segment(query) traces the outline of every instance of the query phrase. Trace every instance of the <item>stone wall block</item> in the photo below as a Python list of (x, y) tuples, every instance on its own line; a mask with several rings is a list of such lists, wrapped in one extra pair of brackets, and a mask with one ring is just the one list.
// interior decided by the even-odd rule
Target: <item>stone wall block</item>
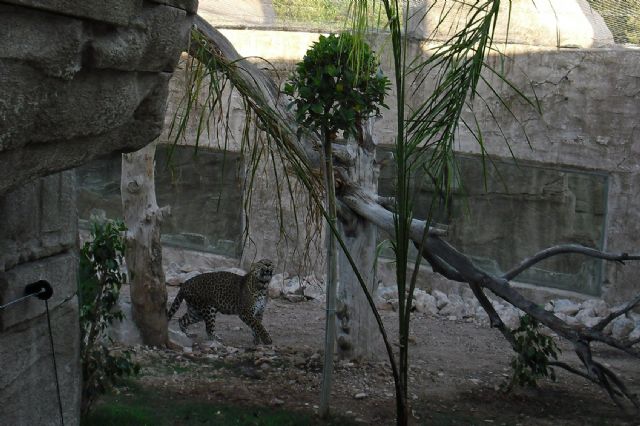
[(128, 25), (131, 18), (139, 13), (142, 8), (143, 0), (111, 0), (107, 1), (101, 0), (3, 0), (3, 2), (31, 8), (49, 11), (59, 14), (105, 22), (112, 24), (125, 26)]
[(83, 44), (83, 22), (80, 20), (44, 12), (37, 12), (23, 8), (14, 7), (0, 4), (0, 59), (14, 59), (26, 62), (42, 71), (46, 75), (66, 79), (70, 79), (81, 67), (81, 55)]
[[(60, 425), (60, 419), (56, 387), (46, 314), (42, 314), (0, 334), (0, 356), (3, 372), (0, 376), (0, 399), (2, 406), (0, 413), (0, 423), (4, 425)], [(54, 307), (50, 304), (51, 321), (65, 425), (78, 425), (81, 393), (81, 372), (79, 360), (80, 339), (77, 298), (73, 298), (60, 306)], [(44, 306), (44, 302), (39, 300), (36, 302)]]
[[(38, 144), (32, 144), (2, 154), (0, 158), (0, 193), (29, 181), (36, 177), (78, 166), (97, 157), (119, 152), (128, 152), (138, 150), (156, 138), (161, 133), (165, 104), (153, 101), (162, 97), (162, 93), (166, 90), (162, 83), (167, 77), (163, 74), (153, 75), (158, 80), (158, 85), (134, 112), (132, 117), (125, 123), (102, 134)], [(9, 168), (9, 164), (20, 164), (19, 168), (13, 169)]]
[(0, 135), (0, 152), (6, 149), (19, 147), (28, 143), (43, 142), (100, 134), (126, 123), (157, 83), (158, 78), (155, 74), (132, 73), (108, 70), (83, 70), (77, 74), (72, 82), (63, 81), (55, 78), (47, 77), (40, 72), (24, 64), (0, 62), (0, 94), (15, 101), (10, 105), (0, 105), (0, 128), (8, 129)]
[(87, 65), (94, 68), (106, 68), (130, 71), (148, 71), (152, 72), (167, 71), (171, 72), (177, 64), (181, 52), (187, 48), (191, 19), (187, 19), (187, 13), (183, 10), (168, 6), (154, 4), (144, 8), (141, 14), (132, 21), (132, 25), (125, 27), (118, 27), (97, 35), (96, 39), (92, 43), (92, 52), (88, 61)]
[[(78, 259), (76, 254), (70, 252), (22, 264), (4, 272), (0, 272), (0, 301), (4, 304), (23, 296), (25, 286), (42, 279), (48, 281), (53, 289), (53, 294), (49, 302), (50, 307), (56, 306), (73, 297), (77, 290), (77, 277)], [(42, 315), (45, 311), (45, 302), (33, 297), (8, 308), (0, 311), (0, 330), (4, 331), (16, 325)]]
[(4, 212), (3, 223), (0, 229), (0, 270), (6, 270), (31, 259), (46, 257), (63, 252), (76, 246), (77, 218), (68, 212), (76, 207), (75, 174), (72, 170), (60, 173), (52, 175), (30, 183), (19, 189), (0, 197), (0, 211)]

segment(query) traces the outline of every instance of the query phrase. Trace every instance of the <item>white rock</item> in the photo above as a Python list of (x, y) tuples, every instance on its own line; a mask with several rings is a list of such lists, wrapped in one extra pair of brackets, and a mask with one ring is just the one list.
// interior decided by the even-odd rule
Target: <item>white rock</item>
[(165, 280), (166, 284), (170, 286), (180, 286), (182, 283), (182, 281), (179, 275), (175, 275), (171, 276), (167, 274)]
[(195, 270), (194, 266), (193, 266), (189, 264), (183, 264), (178, 268), (179, 272), (187, 273), (192, 272)]
[(457, 294), (449, 294), (448, 297), (450, 303), (461, 305), (464, 305), (464, 301), (461, 296), (460, 296)]
[(503, 305), (500, 301), (496, 300), (490, 299), (490, 301), (492, 305), (496, 311), (500, 311), (506, 308), (506, 305)]
[(572, 326), (578, 325), (579, 323), (577, 319), (575, 317), (559, 312), (560, 313), (555, 313), (555, 316), (559, 318), (569, 325)]
[(179, 330), (175, 330), (170, 327), (168, 329), (168, 336), (169, 340), (177, 345), (185, 347), (192, 346), (192, 339), (187, 336), (186, 334)]
[(577, 319), (580, 323), (584, 324), (587, 319), (597, 316), (593, 307), (587, 307), (582, 309), (575, 315), (576, 321)]
[(574, 315), (580, 310), (580, 305), (568, 299), (559, 299), (552, 302), (554, 309), (553, 308), (554, 313), (561, 313), (567, 315)]
[(581, 303), (582, 309), (587, 309), (591, 308), (595, 314), (594, 316), (598, 316), (603, 317), (609, 314), (610, 311), (607, 305), (603, 300), (599, 299), (589, 299)]
[(284, 281), (283, 290), (283, 295), (298, 295), (303, 296), (303, 288), (301, 284), (301, 281), (299, 277), (294, 277)]
[(477, 299), (473, 298), (469, 298), (471, 299), (465, 299), (465, 304), (471, 311), (475, 312), (480, 305)]
[(481, 322), (487, 322), (489, 321), (489, 317), (485, 310), (480, 306), (479, 305), (476, 309), (474, 314), (475, 314), (476, 319), (480, 321)]
[(506, 326), (512, 330), (516, 328), (520, 325), (520, 317), (517, 310), (513, 308), (507, 308), (502, 310), (499, 314), (503, 321)]
[(612, 334), (613, 322), (609, 322), (602, 331), (605, 335), (610, 335)]
[(451, 315), (447, 317), (447, 320), (451, 321), (455, 321), (459, 318), (458, 317), (454, 315)]
[(442, 309), (444, 307), (449, 303), (449, 299), (447, 295), (444, 293), (438, 290), (434, 290), (432, 293), (436, 300), (436, 304), (438, 309)]
[(359, 392), (361, 393), (356, 393), (354, 396), (355, 399), (363, 399), (367, 397), (367, 394), (363, 392)]
[(278, 406), (284, 404), (284, 401), (276, 397), (275, 397), (271, 399), (270, 404), (274, 406)]
[(296, 303), (305, 301), (306, 300), (305, 296), (298, 294), (287, 294), (284, 296), (286, 300)]
[(379, 287), (377, 291), (378, 296), (385, 300), (396, 299), (398, 298), (398, 291), (396, 287)]
[(283, 293), (284, 286), (284, 282), (285, 278), (283, 274), (278, 274), (273, 276), (269, 284), (268, 291), (268, 297), (274, 299), (280, 297)]
[(612, 337), (616, 339), (626, 339), (629, 335), (635, 328), (635, 323), (630, 319), (623, 315), (617, 318), (613, 321), (612, 330)]
[(399, 300), (397, 299), (392, 299), (388, 300), (388, 302), (391, 306), (393, 310), (394, 311), (398, 311), (399, 307)]
[(414, 303), (417, 312), (426, 313), (432, 315), (436, 315), (438, 312), (438, 310), (435, 297), (423, 291), (419, 291), (421, 292), (416, 292)]
[(308, 276), (303, 279), (303, 294), (306, 298), (310, 299), (319, 300), (323, 300), (325, 296), (325, 288), (323, 283), (319, 281), (316, 277), (312, 276)]
[(582, 324), (586, 327), (590, 328), (593, 327), (599, 323), (603, 318), (604, 317), (585, 317), (580, 320)]
[(378, 310), (385, 311), (389, 311), (393, 309), (391, 303), (390, 303), (386, 300), (379, 297), (377, 297), (375, 301), (376, 307)]
[(465, 302), (462, 306), (463, 317), (466, 318), (470, 318), (474, 316), (475, 314), (475, 307), (466, 303)]
[(462, 304), (449, 303), (443, 307), (439, 312), (440, 315), (445, 316), (455, 316), (459, 318), (463, 317), (465, 313), (465, 306), (466, 305)]

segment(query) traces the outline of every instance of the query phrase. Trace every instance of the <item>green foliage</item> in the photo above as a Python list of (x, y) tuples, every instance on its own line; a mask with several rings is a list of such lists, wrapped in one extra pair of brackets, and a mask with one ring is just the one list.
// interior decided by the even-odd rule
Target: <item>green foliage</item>
[(220, 404), (203, 401), (201, 395), (176, 395), (165, 389), (153, 389), (140, 386), (135, 383), (127, 383), (129, 390), (118, 395), (107, 394), (85, 420), (86, 425), (151, 425), (158, 426), (189, 425), (209, 425), (224, 426), (228, 425), (265, 426), (348, 426), (356, 424), (352, 419), (334, 416), (323, 422), (311, 413), (292, 411), (283, 408), (247, 407)]
[(517, 356), (513, 358), (511, 365), (513, 372), (510, 382), (506, 385), (506, 390), (512, 389), (513, 385), (533, 387), (537, 387), (537, 381), (542, 378), (549, 378), (555, 381), (556, 378), (554, 370), (549, 366), (551, 359), (556, 359), (560, 350), (552, 338), (541, 333), (538, 322), (529, 315), (525, 315), (520, 318), (520, 326), (513, 331), (515, 339)]
[(380, 106), (385, 106), (384, 97), (389, 85), (388, 79), (382, 75), (377, 57), (366, 43), (362, 42), (358, 67), (355, 67), (350, 54), (356, 47), (357, 40), (349, 34), (333, 35), (327, 37), (323, 36), (307, 51), (303, 61), (297, 64), (296, 69), (290, 81), (286, 83), (284, 89), (285, 93), (294, 98), (291, 106), (295, 107), (296, 121), (306, 128), (322, 130), (332, 140), (339, 131), (343, 131), (345, 138), (357, 134), (357, 125), (362, 120), (380, 113)]
[(137, 373), (140, 367), (132, 361), (130, 350), (111, 350), (112, 341), (106, 334), (107, 327), (115, 321), (120, 321), (125, 317), (116, 307), (120, 289), (126, 281), (126, 275), (120, 271), (125, 249), (124, 233), (127, 229), (121, 221), (92, 222), (91, 239), (83, 245), (80, 255), (79, 288), (80, 302), (81, 358), (83, 373), (83, 413), (87, 413), (97, 396), (103, 393), (120, 377)]

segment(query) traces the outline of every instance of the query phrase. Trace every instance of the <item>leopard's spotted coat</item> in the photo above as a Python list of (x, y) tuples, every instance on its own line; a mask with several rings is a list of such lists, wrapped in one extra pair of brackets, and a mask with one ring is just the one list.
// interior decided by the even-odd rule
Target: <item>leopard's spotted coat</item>
[(269, 345), (273, 341), (262, 324), (262, 317), (267, 301), (267, 294), (268, 286), (273, 274), (273, 264), (271, 260), (263, 259), (251, 265), (250, 271), (244, 277), (227, 271), (205, 273), (192, 278), (183, 283), (170, 308), (167, 313), (168, 320), (174, 315), (183, 300), (187, 302), (187, 313), (179, 319), (179, 325), (181, 330), (186, 333), (188, 326), (204, 319), (207, 333), (210, 339), (214, 338), (216, 313), (229, 314), (236, 314), (252, 329), (255, 344), (262, 342)]

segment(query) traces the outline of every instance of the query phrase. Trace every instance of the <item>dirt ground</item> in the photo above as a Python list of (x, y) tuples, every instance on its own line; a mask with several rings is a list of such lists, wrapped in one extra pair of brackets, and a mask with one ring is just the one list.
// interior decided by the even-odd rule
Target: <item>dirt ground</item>
[[(499, 388), (509, 375), (510, 349), (498, 331), (472, 322), (454, 321), (418, 314), (413, 317), (410, 354), (411, 365), (409, 394), (414, 424), (576, 425), (595, 424), (640, 424), (639, 416), (625, 413), (618, 409), (603, 391), (581, 378), (557, 370), (558, 382), (543, 381), (539, 390), (505, 394)], [(208, 401), (253, 406), (275, 406), (312, 412), (318, 410), (324, 331), (324, 305), (316, 301), (293, 303), (281, 299), (269, 301), (263, 322), (273, 338), (274, 345), (253, 347), (251, 332), (237, 317), (219, 315), (216, 330), (224, 346), (210, 347), (202, 322), (188, 330), (196, 334), (192, 350), (140, 348), (137, 356), (143, 367), (141, 383), (176, 394)], [(395, 407), (392, 378), (381, 342), (375, 359), (361, 363), (336, 361), (332, 398), (332, 411), (364, 424), (394, 425)], [(628, 385), (637, 392), (640, 388), (640, 362), (608, 349), (599, 349), (596, 354), (615, 372), (626, 378)], [(381, 312), (390, 336), (397, 333), (397, 313)], [(576, 366), (578, 361), (568, 347), (563, 347), (562, 359)], [(171, 328), (177, 329), (177, 319), (185, 306), (171, 322)], [(170, 289), (171, 301), (176, 289)]]

